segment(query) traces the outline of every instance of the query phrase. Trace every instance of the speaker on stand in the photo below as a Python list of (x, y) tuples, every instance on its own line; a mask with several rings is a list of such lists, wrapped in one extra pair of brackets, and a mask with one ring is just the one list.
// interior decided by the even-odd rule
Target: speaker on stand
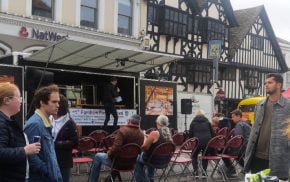
[(190, 99), (181, 99), (181, 114), (185, 114), (185, 124), (184, 122), (185, 126), (185, 130), (187, 130), (187, 114), (192, 114), (192, 100)]

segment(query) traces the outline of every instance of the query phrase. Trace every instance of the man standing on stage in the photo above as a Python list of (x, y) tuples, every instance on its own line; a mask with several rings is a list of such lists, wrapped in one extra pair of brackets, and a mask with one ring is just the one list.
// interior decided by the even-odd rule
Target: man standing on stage
[(109, 84), (104, 87), (103, 98), (103, 102), (105, 110), (106, 116), (103, 128), (104, 128), (105, 131), (107, 128), (108, 121), (110, 120), (110, 114), (112, 114), (114, 118), (114, 122), (113, 126), (115, 131), (117, 128), (118, 117), (115, 106), (114, 101), (115, 103), (115, 98), (119, 95), (120, 89), (116, 86), (117, 84), (117, 78), (115, 77), (111, 77), (110, 82)]

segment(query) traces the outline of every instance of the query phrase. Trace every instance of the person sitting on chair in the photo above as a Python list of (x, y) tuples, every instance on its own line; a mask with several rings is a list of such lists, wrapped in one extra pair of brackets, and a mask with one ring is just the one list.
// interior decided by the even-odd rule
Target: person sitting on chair
[[(154, 175), (154, 168), (147, 166), (148, 174), (148, 176), (146, 176), (144, 170), (143, 170), (147, 160), (148, 160), (152, 153), (155, 148), (161, 144), (167, 142), (172, 141), (171, 133), (168, 127), (169, 123), (169, 121), (168, 117), (164, 115), (161, 115), (157, 117), (156, 123), (158, 130), (154, 131), (152, 131), (149, 135), (144, 141), (144, 143), (141, 148), (144, 152), (140, 155), (138, 157), (136, 163), (135, 174), (135, 178), (136, 182), (139, 182), (148, 181), (148, 177), (150, 181), (153, 181)], [(162, 159), (158, 160), (159, 163), (162, 163)]]
[(131, 116), (128, 120), (128, 124), (127, 125), (120, 128), (116, 133), (114, 143), (107, 153), (97, 153), (94, 158), (89, 177), (89, 182), (97, 182), (99, 178), (99, 175), (102, 164), (110, 167), (112, 163), (112, 160), (121, 148), (123, 146), (126, 144), (130, 143), (134, 143), (140, 146), (143, 144), (144, 138), (144, 133), (141, 131), (140, 126), (141, 118), (140, 116), (135, 114)]

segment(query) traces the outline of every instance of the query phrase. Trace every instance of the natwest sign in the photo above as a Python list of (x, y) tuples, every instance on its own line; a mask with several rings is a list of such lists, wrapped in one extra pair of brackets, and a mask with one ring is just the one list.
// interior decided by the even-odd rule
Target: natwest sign
[(30, 38), (39, 40), (52, 41), (58, 41), (66, 37), (68, 37), (68, 35), (65, 36), (60, 34), (56, 32), (46, 31), (40, 31), (42, 30), (32, 28), (31, 31), (28, 31), (28, 28), (24, 27), (21, 27), (19, 31), (19, 36), (26, 38)]

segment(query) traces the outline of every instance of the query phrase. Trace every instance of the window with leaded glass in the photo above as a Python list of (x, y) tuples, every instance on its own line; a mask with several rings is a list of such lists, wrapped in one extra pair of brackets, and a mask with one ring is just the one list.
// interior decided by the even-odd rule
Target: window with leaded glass
[(225, 68), (221, 67), (220, 69), (219, 67), (219, 80), (223, 80), (234, 81), (236, 80), (236, 69), (234, 68)]
[(196, 64), (192, 65), (187, 66), (187, 81), (188, 83), (203, 84), (209, 84), (211, 83), (212, 75), (212, 70), (210, 65)]
[(97, 28), (98, 28), (98, 0), (81, 0), (81, 10), (80, 25), (88, 27)]
[(169, 35), (177, 37), (186, 37), (188, 32), (188, 24), (189, 22), (188, 15), (186, 12), (167, 6), (162, 6), (162, 8), (160, 8), (159, 14), (160, 28), (159, 32), (165, 34), (165, 35)]
[(118, 7), (118, 33), (122, 34), (131, 35), (132, 33), (132, 4), (131, 0), (119, 0)]
[(207, 25), (208, 23), (208, 40), (224, 40), (225, 36), (227, 31), (226, 32), (226, 28), (224, 24), (218, 21), (214, 20), (208, 20)]
[(43, 17), (51, 19), (53, 19), (53, 2), (54, 4), (53, 0), (32, 0), (32, 15)]
[(158, 12), (157, 14), (158, 10), (158, 6), (153, 4), (149, 4), (151, 5), (148, 5), (148, 12), (147, 16), (148, 15), (147, 19), (149, 20), (147, 21), (151, 23), (149, 24), (153, 24), (157, 25), (158, 23)]
[(258, 88), (258, 85), (259, 75), (258, 71), (254, 70), (243, 70), (242, 73), (242, 80), (244, 80), (244, 87), (248, 89), (253, 89)]
[(251, 35), (251, 48), (261, 50), (263, 50), (264, 46), (264, 38), (260, 36), (256, 35)]

